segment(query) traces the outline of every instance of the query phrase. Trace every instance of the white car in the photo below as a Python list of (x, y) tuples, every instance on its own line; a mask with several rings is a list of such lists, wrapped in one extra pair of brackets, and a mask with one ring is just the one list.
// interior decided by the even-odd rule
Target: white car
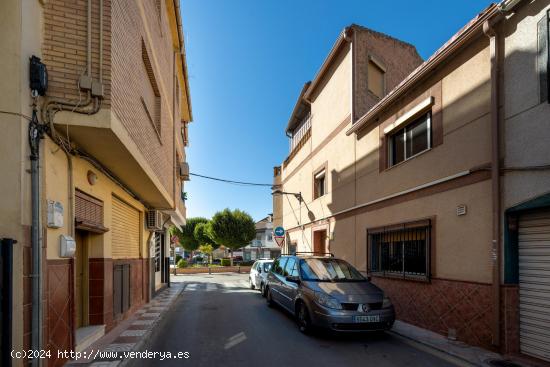
[(266, 284), (267, 275), (274, 260), (270, 259), (260, 259), (253, 264), (251, 268), (249, 277), (250, 289), (259, 289), (262, 295), (265, 296), (264, 290), (265, 282)]

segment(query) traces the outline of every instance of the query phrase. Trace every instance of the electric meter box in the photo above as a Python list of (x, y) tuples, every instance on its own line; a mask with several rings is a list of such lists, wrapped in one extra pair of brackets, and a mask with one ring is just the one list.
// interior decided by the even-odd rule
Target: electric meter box
[(64, 211), (62, 203), (56, 201), (48, 200), (47, 203), (47, 226), (50, 228), (61, 228), (64, 222), (63, 215)]
[(70, 258), (74, 257), (76, 250), (76, 241), (71, 237), (67, 235), (60, 235), (60, 257), (65, 258)]

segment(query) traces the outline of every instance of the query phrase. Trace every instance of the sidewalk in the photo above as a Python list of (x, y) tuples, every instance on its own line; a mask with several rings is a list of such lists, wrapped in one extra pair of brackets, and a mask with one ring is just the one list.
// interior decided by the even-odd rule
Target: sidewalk
[[(108, 333), (85, 350), (83, 352), (83, 359), (68, 361), (64, 366), (77, 367), (112, 367), (116, 366), (121, 367), (126, 364), (129, 360), (123, 360), (122, 353), (126, 352), (137, 351), (149, 337), (156, 326), (170, 308), (183, 289), (183, 283), (171, 283), (171, 287), (163, 290), (150, 302), (144, 305), (138, 310), (128, 319), (123, 321)], [(104, 353), (112, 352), (110, 358), (103, 358), (97, 357), (99, 352)]]
[(466, 365), (484, 367), (496, 367), (501, 366), (514, 367), (518, 366), (525, 367), (535, 367), (537, 364), (528, 363), (508, 358), (499, 354), (478, 347), (474, 347), (459, 341), (454, 341), (434, 332), (397, 320), (392, 328), (391, 332), (398, 336), (415, 343), (434, 349), (439, 352), (449, 355), (462, 364)]

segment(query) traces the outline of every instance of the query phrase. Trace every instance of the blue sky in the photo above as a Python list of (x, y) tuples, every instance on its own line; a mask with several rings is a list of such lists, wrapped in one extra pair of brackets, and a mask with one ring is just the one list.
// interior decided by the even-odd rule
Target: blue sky
[[(354, 23), (391, 35), (414, 45), (425, 60), (458, 30), (491, 2), (479, 0), (461, 1), (404, 1), (378, 2), (363, 0), (333, 1), (321, 0), (182, 0), (182, 11), (194, 122), (190, 126), (190, 147), (186, 150), (191, 172), (211, 176), (235, 180), (268, 183), (272, 182), (272, 168), (282, 162), (288, 153), (288, 142), (283, 131), (304, 82), (312, 79), (344, 26)], [(193, 176), (186, 184), (188, 217), (199, 216), (210, 217), (217, 211), (227, 207), (245, 210), (257, 221), (272, 211), (270, 188), (244, 187), (215, 182)]]

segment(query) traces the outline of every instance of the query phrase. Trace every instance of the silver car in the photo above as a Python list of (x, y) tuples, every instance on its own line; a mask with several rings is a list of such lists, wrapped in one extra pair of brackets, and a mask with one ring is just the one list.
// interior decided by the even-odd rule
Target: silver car
[(251, 268), (249, 276), (249, 283), (251, 289), (257, 289), (261, 291), (262, 296), (265, 296), (265, 292), (264, 292), (267, 275), (273, 262), (273, 259), (260, 259), (254, 263)]
[(278, 304), (295, 316), (300, 330), (305, 333), (309, 332), (315, 327), (320, 327), (336, 331), (378, 331), (391, 329), (395, 320), (395, 311), (390, 299), (384, 295), (383, 291), (363, 276), (351, 265), (343, 260), (332, 257), (318, 256), (303, 256), (299, 254), (291, 256), (282, 256), (275, 260), (267, 277), (265, 292), (268, 306)]

